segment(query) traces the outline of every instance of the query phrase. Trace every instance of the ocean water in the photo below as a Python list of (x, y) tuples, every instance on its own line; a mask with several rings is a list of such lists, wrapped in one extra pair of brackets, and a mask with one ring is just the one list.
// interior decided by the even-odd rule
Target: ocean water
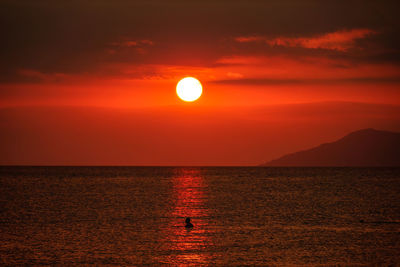
[[(225, 266), (246, 265), (277, 266), (371, 266), (400, 266), (400, 168), (300, 168), (150, 167), (0, 167), (0, 265), (119, 265)], [(184, 227), (185, 217), (191, 217), (194, 228), (189, 230)]]

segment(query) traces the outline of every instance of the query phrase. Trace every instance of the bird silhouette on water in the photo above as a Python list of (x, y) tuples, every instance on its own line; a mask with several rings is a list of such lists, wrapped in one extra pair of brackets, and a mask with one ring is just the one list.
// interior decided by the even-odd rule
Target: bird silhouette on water
[(186, 225), (184, 226), (187, 228), (193, 228), (194, 227), (192, 223), (191, 224), (190, 219), (188, 216), (185, 221)]

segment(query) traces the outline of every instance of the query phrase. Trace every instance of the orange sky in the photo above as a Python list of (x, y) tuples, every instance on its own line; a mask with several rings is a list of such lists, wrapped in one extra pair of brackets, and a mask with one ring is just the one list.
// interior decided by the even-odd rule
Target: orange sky
[[(390, 1), (360, 3), (352, 0), (345, 3), (310, 1), (303, 4), (287, 0), (267, 3), (256, 1), (172, 1), (168, 3), (157, 1), (121, 1), (107, 2), (73, 1), (3, 2), (0, 10), (3, 23), (2, 34), (5, 38), (1, 45), (0, 104), (1, 147), (0, 164), (37, 165), (255, 165), (288, 153), (337, 139), (351, 131), (366, 128), (400, 131), (400, 82), (399, 23), (396, 17), (396, 2)], [(180, 101), (175, 94), (176, 83), (185, 76), (197, 77), (203, 83), (203, 96), (192, 104)], [(340, 12), (341, 17), (333, 16), (334, 11)]]

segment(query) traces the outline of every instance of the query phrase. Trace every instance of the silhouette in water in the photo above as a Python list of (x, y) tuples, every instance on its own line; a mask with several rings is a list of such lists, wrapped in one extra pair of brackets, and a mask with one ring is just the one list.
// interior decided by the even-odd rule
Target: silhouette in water
[(191, 224), (190, 219), (188, 216), (185, 221), (186, 223), (185, 227), (188, 228), (193, 228), (194, 227), (192, 223)]

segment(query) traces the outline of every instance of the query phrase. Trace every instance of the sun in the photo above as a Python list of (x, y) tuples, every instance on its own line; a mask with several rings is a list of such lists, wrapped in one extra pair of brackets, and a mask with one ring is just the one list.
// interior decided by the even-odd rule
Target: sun
[(185, 77), (179, 81), (176, 87), (176, 92), (179, 98), (187, 102), (192, 102), (196, 100), (201, 96), (202, 92), (202, 86), (200, 82), (200, 81), (195, 78), (191, 77)]

